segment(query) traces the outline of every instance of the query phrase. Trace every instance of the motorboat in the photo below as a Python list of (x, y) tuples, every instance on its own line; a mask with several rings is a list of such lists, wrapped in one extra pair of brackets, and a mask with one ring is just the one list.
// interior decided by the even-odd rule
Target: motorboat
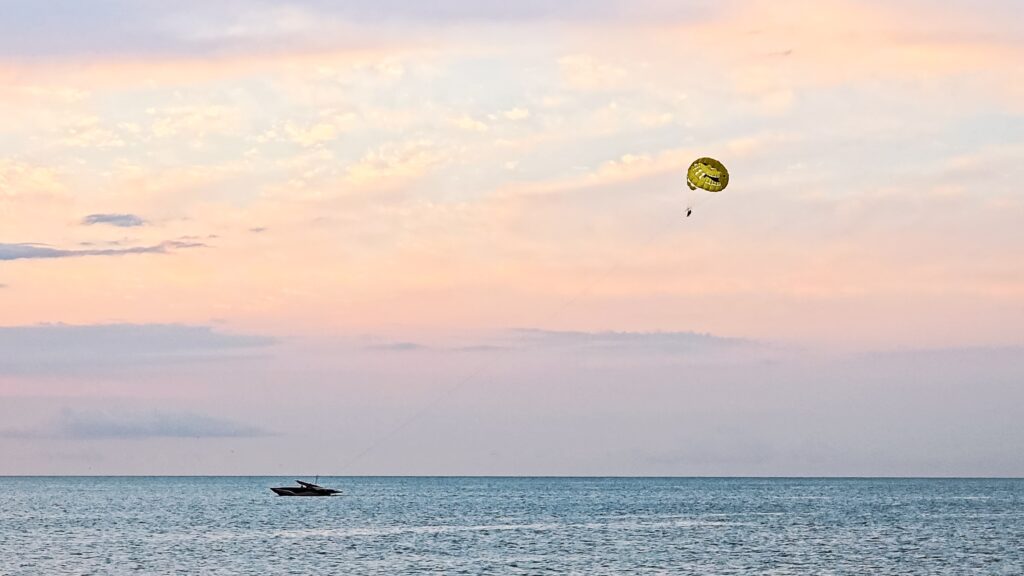
[(275, 493), (280, 496), (329, 496), (341, 493), (340, 490), (322, 487), (316, 484), (305, 482), (300, 480), (296, 480), (299, 486), (291, 487), (275, 487), (269, 488)]

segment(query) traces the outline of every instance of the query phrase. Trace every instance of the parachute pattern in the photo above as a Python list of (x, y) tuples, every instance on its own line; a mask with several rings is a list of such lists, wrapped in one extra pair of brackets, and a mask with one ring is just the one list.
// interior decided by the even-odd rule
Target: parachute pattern
[(710, 192), (718, 192), (724, 190), (728, 184), (729, 180), (729, 175), (727, 170), (723, 164), (717, 160), (707, 157), (703, 157), (694, 161), (690, 166), (687, 172), (687, 185), (692, 190), (700, 189)]

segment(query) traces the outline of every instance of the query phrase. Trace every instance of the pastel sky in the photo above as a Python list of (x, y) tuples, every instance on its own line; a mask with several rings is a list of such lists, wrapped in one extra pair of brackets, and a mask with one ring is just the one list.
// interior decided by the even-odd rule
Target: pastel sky
[[(599, 0), (494, 2), (481, 0), (264, 1), (6, 0), (0, 13), (0, 474), (322, 474), (1024, 475), (1024, 34), (1024, 5), (1018, 0)], [(686, 218), (685, 167), (699, 155), (720, 158), (733, 175), (728, 190), (701, 198), (692, 218)]]

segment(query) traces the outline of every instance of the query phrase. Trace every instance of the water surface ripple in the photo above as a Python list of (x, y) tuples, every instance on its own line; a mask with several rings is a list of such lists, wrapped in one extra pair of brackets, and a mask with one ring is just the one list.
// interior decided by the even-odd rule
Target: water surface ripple
[(587, 574), (799, 575), (1024, 575), (1024, 480), (876, 479), (394, 478), (320, 478), (323, 485), (341, 488), (346, 494), (330, 498), (287, 498), (274, 496), (267, 487), (291, 484), (291, 478), (0, 478), (0, 575), (141, 574), (263, 575), (272, 574)]

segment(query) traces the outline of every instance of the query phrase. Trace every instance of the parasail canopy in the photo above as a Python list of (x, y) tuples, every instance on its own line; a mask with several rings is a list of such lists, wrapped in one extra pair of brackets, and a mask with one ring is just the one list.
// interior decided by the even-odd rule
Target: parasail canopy
[(723, 164), (719, 161), (715, 159), (707, 157), (703, 157), (694, 161), (690, 166), (687, 172), (687, 185), (692, 190), (700, 189), (711, 192), (718, 192), (724, 190), (728, 184), (729, 180), (729, 173)]

